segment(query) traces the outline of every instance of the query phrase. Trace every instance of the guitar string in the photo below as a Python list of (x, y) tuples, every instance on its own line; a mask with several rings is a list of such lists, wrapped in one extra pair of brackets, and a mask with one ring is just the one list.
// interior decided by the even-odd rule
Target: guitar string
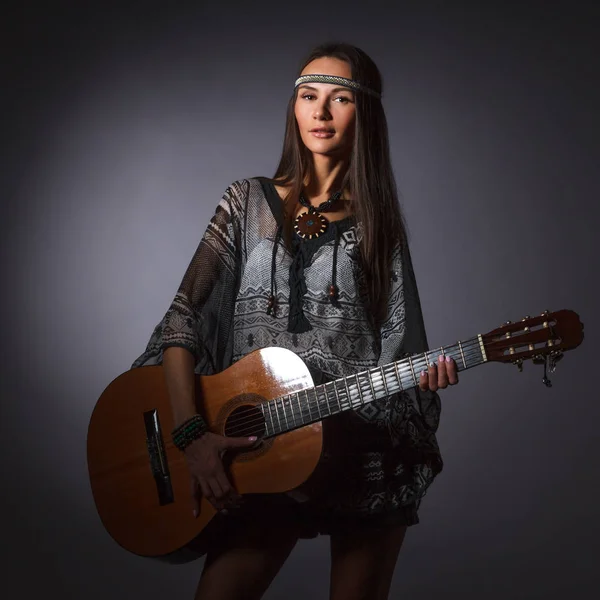
[[(372, 402), (375, 398), (371, 390), (365, 390), (360, 386), (362, 392), (358, 392), (358, 386), (356, 382), (349, 385), (349, 391), (354, 397), (361, 396), (366, 397), (367, 402), (353, 400), (344, 393), (345, 399), (336, 398), (337, 402), (332, 402), (323, 389), (322, 394), (314, 392), (309, 396), (310, 391), (317, 388), (308, 388), (307, 398), (298, 409), (293, 405), (293, 400), (289, 397), (299, 393), (295, 392), (286, 397), (290, 407), (283, 406), (284, 416), (279, 415), (279, 409), (275, 407), (276, 414), (279, 427), (277, 427), (276, 421), (271, 413), (269, 417), (274, 428), (280, 428), (283, 422), (286, 427), (286, 431), (305, 425), (309, 422), (316, 422), (335, 414)], [(243, 418), (239, 412), (230, 418), (227, 434), (229, 436), (240, 436), (249, 435), (264, 425), (266, 416), (261, 409), (267, 403), (262, 403), (254, 407), (249, 408), (245, 415), (252, 414)], [(378, 388), (375, 393), (386, 390), (386, 384), (375, 382), (373, 386)], [(392, 391), (387, 395), (392, 395), (411, 388), (402, 388)], [(331, 411), (329, 407), (336, 404), (336, 410)], [(274, 402), (282, 399), (278, 398), (267, 402)], [(320, 410), (324, 403), (325, 411)], [(337, 407), (343, 403), (342, 409)], [(325, 397), (325, 403), (320, 399)], [(308, 415), (309, 421), (304, 420)], [(291, 421), (293, 427), (289, 427)], [(299, 390), (300, 393), (305, 390)]]
[[(273, 402), (275, 414), (279, 417), (279, 421), (286, 420), (296, 420), (297, 415), (304, 416), (307, 412), (312, 416), (312, 411), (311, 404), (319, 414), (319, 408), (323, 403), (317, 391), (320, 387), (320, 396), (325, 399), (325, 405), (328, 406), (333, 403), (329, 398), (325, 385), (333, 385), (332, 381), (304, 390), (299, 390), (290, 394), (264, 402), (254, 406), (246, 408), (229, 417), (229, 425), (233, 424), (238, 427), (244, 424), (256, 424), (264, 422), (263, 414), (256, 414), (261, 412), (260, 407)], [(358, 388), (358, 383), (355, 381), (348, 383), (349, 391), (353, 392), (357, 395), (364, 395), (372, 397), (371, 390), (364, 390), (361, 384), (359, 393)], [(401, 382), (406, 378), (410, 378), (412, 384), (412, 370), (405, 368), (399, 369)], [(381, 392), (386, 388), (387, 384), (382, 383), (384, 378), (381, 372), (381, 368), (377, 367), (373, 369), (382, 380), (381, 384), (375, 383), (375, 385), (381, 385)], [(291, 404), (294, 402), (293, 396), (297, 396), (304, 391), (307, 399), (300, 401), (300, 397), (296, 398), (296, 403), (302, 402), (298, 409)], [(369, 371), (364, 371), (360, 373), (351, 375), (345, 378), (347, 380), (357, 377), (357, 375), (363, 375), (363, 379), (358, 378), (360, 383), (364, 382), (364, 376), (369, 377)], [(465, 358), (481, 357), (481, 352), (473, 352), (467, 349), (464, 353)], [(400, 389), (392, 391), (390, 395), (413, 387), (417, 387), (418, 384), (405, 387), (401, 385)], [(279, 408), (276, 402), (280, 402), (284, 412), (284, 417), (279, 415)], [(228, 418), (215, 422), (215, 426), (221, 426)], [(332, 394), (334, 394), (339, 391), (335, 385)], [(339, 394), (336, 397), (336, 403), (340, 403)], [(357, 403), (350, 402), (351, 405), (356, 404), (357, 408), (362, 402)], [(392, 363), (386, 367), (389, 369), (394, 368)], [(423, 359), (419, 361), (413, 361), (413, 364), (419, 364)], [(392, 376), (397, 380), (398, 378), (393, 372)], [(386, 380), (390, 375), (390, 373), (386, 373)], [(289, 407), (285, 407), (285, 402), (289, 403)], [(271, 422), (275, 423), (273, 417)]]
[[(325, 404), (325, 408), (330, 406), (332, 402), (324, 385), (333, 385), (333, 380), (324, 384), (291, 393), (241, 410), (230, 417), (227, 435), (245, 435), (240, 431), (251, 431), (261, 424), (265, 424), (265, 415), (260, 408), (270, 402), (280, 424), (284, 421), (288, 426), (290, 421), (295, 424), (298, 419), (302, 422), (307, 413), (310, 418), (314, 411), (321, 416), (320, 408)], [(373, 401), (373, 389), (365, 390), (363, 386), (364, 378), (370, 379), (369, 386), (378, 386), (380, 391), (387, 389), (387, 378), (391, 377), (400, 381), (400, 389), (390, 392), (391, 395), (419, 385), (402, 386), (405, 378), (413, 382), (413, 374), (419, 372), (442, 353), (439, 348), (410, 359), (414, 368), (410, 368), (410, 363), (403, 365), (407, 358), (380, 367), (376, 367), (340, 378), (345, 380), (349, 392), (356, 396), (368, 397), (369, 402)], [(443, 348), (443, 355), (453, 355), (459, 371), (467, 369), (462, 362), (464, 357), (466, 362), (475, 357), (481, 359), (481, 348), (478, 338)], [(346, 409), (360, 407), (364, 402), (356, 402), (347, 397), (347, 393), (344, 388), (344, 404)], [(342, 401), (339, 397), (338, 388), (334, 384), (335, 403), (340, 405)], [(220, 429), (228, 418), (215, 421), (213, 427)], [(280, 415), (277, 402), (281, 403), (285, 415)], [(298, 396), (295, 400), (299, 405), (298, 409), (293, 406), (293, 396)], [(300, 401), (299, 394), (305, 391), (306, 399)], [(372, 381), (375, 374), (382, 382)], [(270, 421), (275, 425), (275, 418), (270, 414)], [(398, 383), (389, 385), (393, 388), (397, 387)], [(358, 382), (348, 380), (358, 378)], [(321, 394), (316, 390), (321, 387)], [(324, 404), (321, 398), (325, 399)]]
[[(297, 391), (259, 404), (252, 407), (245, 408), (235, 414), (229, 418), (229, 423), (239, 425), (247, 421), (244, 417), (248, 414), (252, 415), (250, 418), (256, 422), (265, 420), (260, 416), (255, 414), (260, 411), (260, 407), (270, 402), (274, 404), (274, 409), (278, 414), (279, 408), (275, 403), (282, 402), (282, 407), (286, 416), (293, 417), (299, 414), (303, 415), (307, 412), (311, 413), (310, 405), (322, 405), (323, 403), (316, 389), (321, 388), (321, 396), (325, 398), (325, 404), (329, 406), (330, 402), (325, 385), (333, 385), (333, 381), (315, 387)], [(298, 410), (294, 405), (287, 408), (283, 403), (287, 402), (291, 405), (294, 401), (293, 396), (296, 396), (305, 391), (306, 399), (302, 400), (302, 404), (307, 408)], [(412, 371), (410, 368), (403, 367), (399, 368), (401, 384), (403, 379), (408, 378), (413, 382)], [(373, 370), (383, 381), (384, 377), (381, 371), (386, 368), (390, 369), (394, 368), (394, 362), (381, 368), (375, 367)], [(350, 375), (342, 379), (349, 380), (361, 375), (363, 376), (362, 382), (364, 378), (369, 376), (369, 371), (364, 371), (359, 373)], [(481, 357), (481, 352), (473, 352), (468, 349), (464, 352), (465, 358)], [(356, 382), (349, 381), (347, 386), (354, 389), (349, 391), (358, 392), (358, 386)], [(416, 386), (419, 384), (406, 387), (401, 386), (401, 388), (390, 393), (396, 393)], [(361, 385), (361, 391), (365, 395), (373, 396), (369, 391), (364, 391)], [(227, 421), (222, 419), (214, 424), (219, 426)], [(417, 365), (425, 361), (421, 359), (413, 362), (413, 365)], [(381, 385), (384, 390), (387, 384), (375, 382), (375, 385)], [(395, 369), (392, 377), (397, 380)], [(333, 394), (339, 391), (335, 385)], [(335, 401), (339, 403), (339, 393)], [(386, 378), (390, 376), (390, 373), (386, 373)], [(295, 402), (301, 402), (298, 397)], [(369, 378), (373, 379), (373, 373)], [(393, 383), (391, 387), (396, 387)], [(360, 406), (359, 402), (356, 406)]]

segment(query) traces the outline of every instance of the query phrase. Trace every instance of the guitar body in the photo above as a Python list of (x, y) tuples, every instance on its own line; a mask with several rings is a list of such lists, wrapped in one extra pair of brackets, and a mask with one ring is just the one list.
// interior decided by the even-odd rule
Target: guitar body
[[(224, 456), (232, 482), (240, 494), (281, 493), (300, 487), (314, 471), (322, 454), (322, 419), (418, 385), (418, 373), (440, 357), (452, 357), (459, 372), (492, 361), (515, 364), (521, 371), (524, 359), (544, 366), (543, 384), (549, 388), (552, 384), (547, 375), (553, 373), (564, 352), (578, 346), (583, 340), (583, 324), (575, 311), (565, 309), (551, 313), (547, 311), (536, 317), (527, 316), (516, 324), (509, 321), (498, 328), (452, 345), (414, 355), (315, 387), (306, 364), (292, 351), (274, 347), (254, 351), (218, 375), (196, 376), (197, 408), (212, 432), (229, 437), (257, 436), (260, 441), (255, 447)], [(192, 515), (191, 480), (184, 455), (172, 444), (171, 433), (174, 427), (162, 366), (147, 366), (128, 371), (114, 380), (99, 398), (90, 420), (87, 452), (90, 481), (98, 512), (107, 531), (124, 548), (138, 555), (180, 562), (195, 559), (206, 551), (202, 533), (215, 515), (215, 510), (206, 499), (202, 499), (199, 518)]]
[[(98, 400), (90, 420), (87, 442), (88, 468), (93, 496), (103, 525), (118, 544), (135, 554), (180, 562), (199, 557), (197, 553), (186, 556), (185, 551), (202, 532), (217, 511), (203, 498), (199, 516), (194, 519), (189, 471), (184, 456), (173, 444), (170, 433), (174, 427), (162, 366), (148, 366), (130, 370), (116, 378), (106, 389)], [(260, 436), (264, 431), (264, 420), (260, 405), (268, 400), (313, 386), (312, 378), (304, 362), (292, 352), (281, 348), (267, 348), (251, 353), (221, 373), (210, 376), (196, 376), (197, 410), (205, 419), (211, 432), (229, 436)], [(322, 447), (322, 425), (317, 422), (260, 442), (248, 451), (239, 452), (230, 458), (228, 471), (233, 484), (240, 494), (285, 492), (296, 488), (306, 481), (318, 464)]]

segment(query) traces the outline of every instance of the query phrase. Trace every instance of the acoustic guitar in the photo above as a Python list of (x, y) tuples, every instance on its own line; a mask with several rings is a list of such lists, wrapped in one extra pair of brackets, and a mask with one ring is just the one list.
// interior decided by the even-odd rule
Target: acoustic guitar
[[(213, 433), (226, 436), (258, 436), (257, 446), (236, 453), (228, 462), (231, 481), (240, 494), (287, 492), (298, 487), (308, 479), (318, 463), (322, 447), (322, 421), (328, 417), (418, 385), (420, 372), (441, 354), (453, 357), (460, 372), (490, 362), (514, 363), (522, 370), (523, 361), (530, 359), (544, 366), (544, 385), (551, 386), (548, 374), (553, 372), (564, 351), (577, 347), (583, 341), (583, 325), (575, 311), (559, 310), (513, 323), (509, 321), (497, 329), (448, 346), (405, 357), (398, 361), (315, 386), (307, 367), (300, 357), (286, 349), (270, 347), (252, 352), (218, 375), (196, 376), (197, 408)], [(101, 521), (112, 538), (125, 549), (138, 555), (182, 563), (202, 555), (194, 544), (217, 512), (206, 499), (202, 499), (199, 517), (193, 518), (190, 488), (190, 476), (184, 456), (173, 444), (170, 433), (174, 427), (162, 366), (144, 366), (127, 371), (110, 383), (97, 401), (90, 420), (87, 441), (87, 460), (92, 492)]]

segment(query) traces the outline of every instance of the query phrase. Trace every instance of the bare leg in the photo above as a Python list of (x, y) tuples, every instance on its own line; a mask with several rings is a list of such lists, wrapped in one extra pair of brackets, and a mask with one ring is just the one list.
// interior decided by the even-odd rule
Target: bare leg
[(258, 525), (250, 525), (233, 537), (222, 542), (219, 547), (207, 554), (203, 570), (194, 600), (260, 600), (296, 544), (298, 537), (296, 529), (292, 526), (276, 522), (263, 522)]
[(404, 539), (407, 527), (402, 525), (379, 530), (359, 529), (342, 534), (331, 535), (331, 567), (330, 600), (387, 600), (398, 555)]

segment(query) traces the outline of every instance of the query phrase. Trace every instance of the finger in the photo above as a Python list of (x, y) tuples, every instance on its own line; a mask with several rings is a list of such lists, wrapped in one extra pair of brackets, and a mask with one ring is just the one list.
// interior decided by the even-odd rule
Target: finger
[(199, 504), (197, 496), (197, 491), (198, 487), (196, 481), (192, 478), (190, 479), (191, 493), (192, 505), (193, 513), (194, 517), (197, 517), (199, 512)]
[(207, 484), (210, 488), (214, 497), (215, 502), (214, 506), (219, 510), (224, 507), (224, 495), (222, 490), (220, 484), (214, 476), (207, 480)]
[[(199, 483), (199, 489), (201, 493), (210, 503), (212, 505), (216, 508), (216, 499), (209, 485), (202, 479)], [(198, 489), (196, 493), (198, 496)]]
[(438, 388), (437, 365), (432, 361), (429, 365), (428, 370), (429, 390), (436, 392)]
[(193, 513), (194, 517), (198, 517), (200, 513), (200, 509), (201, 499), (203, 494), (200, 483), (193, 477), (191, 480), (191, 493), (193, 509)]
[(420, 375), (419, 385), (419, 389), (424, 392), (428, 390), (429, 389), (428, 376), (428, 372), (425, 370), (423, 370)]
[(438, 373), (437, 378), (438, 384), (438, 388), (446, 388), (448, 385), (448, 378), (445, 358), (443, 354), (438, 357), (438, 370), (437, 368)]
[(223, 446), (226, 450), (226, 448), (242, 447), (251, 446), (255, 444), (257, 440), (257, 436), (251, 436), (249, 437), (238, 437), (224, 438)]
[(446, 360), (446, 366), (448, 377), (448, 381), (450, 385), (454, 385), (458, 383), (458, 371), (456, 361), (447, 355)]
[(199, 485), (203, 495), (210, 503), (215, 509), (219, 510), (221, 508), (219, 499), (218, 494), (220, 494), (220, 487), (212, 485), (212, 477), (207, 479), (199, 479)]
[(223, 470), (216, 475), (216, 478), (223, 492), (223, 502), (225, 505), (229, 505), (233, 503), (236, 499), (237, 493), (235, 489), (232, 485), (226, 474)]

